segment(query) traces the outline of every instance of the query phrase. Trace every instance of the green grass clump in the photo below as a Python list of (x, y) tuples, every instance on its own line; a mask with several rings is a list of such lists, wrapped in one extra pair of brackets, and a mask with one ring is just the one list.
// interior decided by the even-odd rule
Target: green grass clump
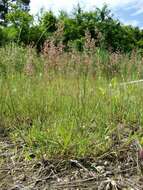
[[(141, 135), (138, 131), (133, 133), (132, 128), (136, 125), (140, 129), (143, 123), (143, 102), (142, 85), (119, 85), (123, 79), (117, 73), (117, 77), (107, 78), (99, 72), (93, 77), (91, 68), (84, 65), (75, 67), (74, 65), (70, 66), (64, 66), (63, 70), (50, 67), (45, 71), (47, 60), (44, 58), (31, 53), (32, 61), (32, 71), (28, 72), (25, 69), (28, 59), (28, 55), (27, 50), (22, 50), (22, 54), (20, 49), (18, 57), (19, 61), (21, 55), (21, 63), (23, 66), (18, 70), (9, 61), (10, 57), (5, 58), (1, 65), (5, 65), (5, 72), (1, 71), (0, 84), (0, 124), (4, 127), (10, 129), (10, 136), (15, 141), (24, 142), (24, 152), (28, 155), (33, 154), (39, 157), (43, 157), (44, 156), (49, 158), (60, 157), (76, 157), (95, 156), (100, 155), (109, 150), (113, 145), (113, 141), (112, 137), (114, 133), (120, 141), (120, 139), (123, 134), (119, 130), (118, 126), (121, 125), (123, 126), (122, 132), (128, 126), (127, 134), (125, 134), (127, 137), (124, 143), (128, 143), (132, 139), (137, 138), (142, 141)], [(18, 58), (13, 56), (13, 57), (13, 64)], [(137, 78), (138, 74), (136, 77), (130, 75), (129, 78)], [(69, 59), (68, 61), (74, 61)]]

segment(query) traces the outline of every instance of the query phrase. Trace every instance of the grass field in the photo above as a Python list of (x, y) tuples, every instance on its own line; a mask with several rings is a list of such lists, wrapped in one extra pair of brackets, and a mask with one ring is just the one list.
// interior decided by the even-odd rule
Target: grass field
[(92, 52), (76, 53), (78, 52), (64, 53), (54, 49), (46, 51), (41, 55), (37, 55), (34, 49), (18, 47), (13, 44), (10, 46), (0, 49), (0, 55), (1, 59), (0, 64), (0, 126), (1, 130), (8, 134), (13, 141), (23, 144), (23, 153), (26, 159), (31, 159), (32, 155), (38, 158), (70, 158), (93, 157), (100, 156), (107, 152), (111, 151), (115, 154), (120, 153), (120, 148), (114, 147), (116, 143), (122, 142), (122, 147), (127, 145), (133, 140), (137, 140), (143, 145), (143, 140), (141, 131), (143, 122), (143, 87), (142, 83), (130, 84), (121, 84), (128, 81), (141, 79), (143, 75), (142, 58), (139, 53), (135, 51), (129, 55), (125, 55), (117, 53), (109, 53), (105, 51), (97, 49)]

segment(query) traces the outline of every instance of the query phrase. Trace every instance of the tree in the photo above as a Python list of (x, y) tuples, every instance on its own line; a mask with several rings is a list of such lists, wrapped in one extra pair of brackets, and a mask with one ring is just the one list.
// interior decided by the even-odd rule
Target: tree
[(111, 10), (107, 8), (109, 7), (105, 4), (101, 9), (97, 8), (96, 9), (97, 16), (99, 21), (104, 22), (102, 21), (107, 21), (111, 19), (112, 19), (113, 15), (111, 14)]
[(7, 25), (7, 21), (6, 16), (9, 12), (10, 13), (13, 7), (13, 6), (17, 6), (18, 7), (22, 10), (25, 11), (29, 11), (29, 8), (30, 0), (0, 0), (0, 21), (1, 21), (0, 23), (5, 26)]
[(41, 19), (41, 23), (40, 24), (43, 29), (44, 30), (48, 33), (52, 33), (56, 31), (57, 27), (56, 26), (57, 22), (57, 18), (56, 17), (53, 13), (52, 11), (47, 11), (49, 12), (45, 12), (42, 17)]
[(17, 6), (15, 6), (10, 13), (7, 14), (7, 20), (9, 24), (10, 25), (6, 27), (13, 30), (12, 31), (15, 29), (15, 31), (16, 31), (18, 32), (14, 34), (18, 34), (18, 39), (16, 39), (20, 42), (24, 42), (22, 43), (28, 44), (29, 40), (29, 36), (30, 28), (33, 24), (33, 16), (32, 16), (26, 11), (22, 10)]
[[(18, 6), (19, 4), (19, 8), (24, 11), (29, 11), (30, 9), (29, 4), (30, 6), (30, 0), (17, 0), (17, 4)], [(16, 1), (16, 0), (15, 0), (15, 1)]]
[(8, 2), (9, 4), (8, 0), (0, 0), (0, 24), (6, 25), (6, 16), (8, 12)]

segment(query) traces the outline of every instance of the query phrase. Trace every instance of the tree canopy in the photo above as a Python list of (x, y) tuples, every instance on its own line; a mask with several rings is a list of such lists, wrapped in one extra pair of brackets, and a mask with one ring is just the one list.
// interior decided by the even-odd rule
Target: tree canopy
[(82, 51), (84, 43), (86, 39), (86, 35), (87, 31), (90, 35), (90, 38), (94, 40), (95, 46), (100, 47), (114, 51), (121, 51), (126, 52), (136, 48), (143, 48), (143, 30), (137, 27), (123, 25), (120, 21), (114, 18), (114, 16), (105, 4), (101, 9), (97, 8), (91, 11), (85, 11), (81, 8), (79, 4), (73, 10), (70, 14), (66, 12), (61, 10), (57, 17), (51, 10), (49, 11), (42, 12), (37, 21), (35, 19), (29, 12), (30, 8), (29, 6), (30, 0), (0, 0), (0, 33), (1, 37), (0, 41), (0, 45), (14, 41), (14, 42), (21, 43), (26, 45), (33, 44), (40, 49), (43, 45), (45, 41), (53, 37), (56, 38), (60, 34), (60, 41), (67, 47), (66, 50), (72, 46), (81, 51)]

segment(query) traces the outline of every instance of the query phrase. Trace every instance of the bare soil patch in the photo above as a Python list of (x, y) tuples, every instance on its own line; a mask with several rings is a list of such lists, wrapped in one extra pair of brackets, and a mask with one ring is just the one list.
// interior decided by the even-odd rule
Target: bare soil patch
[(95, 159), (93, 158), (88, 158), (73, 160), (58, 160), (43, 160), (37, 161), (32, 154), (33, 158), (31, 161), (25, 161), (23, 158), (22, 145), (16, 145), (11, 142), (7, 137), (1, 137), (0, 140), (0, 189), (3, 190), (45, 190), (54, 189), (58, 190), (62, 189), (69, 190), (79, 189), (110, 190), (110, 189), (117, 190), (143, 190), (142, 161), (138, 156), (138, 152), (133, 141), (129, 146), (125, 146), (122, 149), (120, 145), (120, 150), (117, 155), (114, 151), (105, 153), (105, 154)]

